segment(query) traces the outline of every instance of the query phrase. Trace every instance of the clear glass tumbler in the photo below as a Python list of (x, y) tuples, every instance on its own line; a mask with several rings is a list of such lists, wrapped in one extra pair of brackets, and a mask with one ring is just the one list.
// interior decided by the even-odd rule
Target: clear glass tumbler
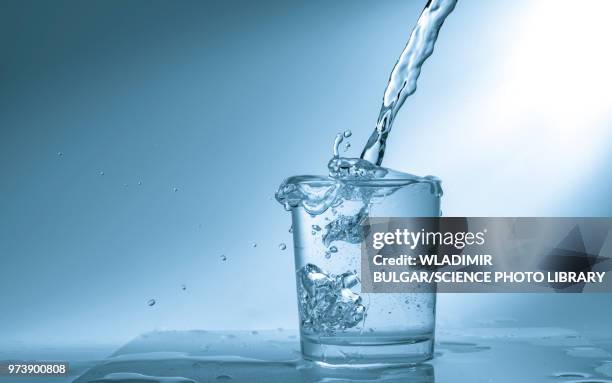
[(300, 205), (292, 208), (293, 235), (302, 353), (306, 359), (324, 364), (339, 365), (377, 365), (414, 364), (430, 359), (433, 355), (436, 291), (423, 293), (361, 293), (360, 286), (362, 223), (368, 217), (436, 217), (440, 215), (441, 190), (439, 181), (432, 177), (421, 178), (412, 176), (400, 179), (345, 181), (339, 187), (337, 181), (326, 178), (304, 177), (298, 187), (310, 193), (325, 195), (336, 193), (333, 204), (322, 213), (313, 214)]

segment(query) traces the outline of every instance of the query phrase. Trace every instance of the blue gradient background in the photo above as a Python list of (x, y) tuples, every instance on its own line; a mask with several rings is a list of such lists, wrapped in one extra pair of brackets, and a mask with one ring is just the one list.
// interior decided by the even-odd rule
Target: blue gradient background
[[(422, 7), (424, 1), (180, 1), (4, 1), (0, 3), (0, 273), (0, 346), (20, 342), (27, 344), (121, 343), (151, 329), (259, 329), (297, 326), (292, 253), (277, 249), (280, 242), (290, 243), (290, 218), (272, 198), (277, 185), (287, 175), (324, 172), (336, 131), (353, 130), (351, 155), (356, 155), (373, 127), (388, 76)], [(612, 95), (612, 58), (609, 49), (611, 3), (604, 1), (589, 2), (588, 11), (580, 1), (461, 1), (444, 26), (434, 54), (424, 67), (417, 93), (407, 102), (394, 126), (385, 165), (420, 175), (435, 174), (444, 181), (443, 215), (456, 216), (612, 216)], [(571, 327), (580, 330), (610, 328), (610, 295), (440, 295), (439, 327), (477, 326), (496, 318), (513, 318), (520, 325)], [(152, 308), (146, 305), (151, 297), (158, 301)]]

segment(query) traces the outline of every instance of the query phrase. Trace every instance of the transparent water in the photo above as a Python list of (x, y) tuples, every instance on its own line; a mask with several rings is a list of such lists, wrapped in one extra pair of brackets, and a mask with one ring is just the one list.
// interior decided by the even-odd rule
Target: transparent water
[(292, 214), (297, 288), (302, 350), (305, 357), (322, 362), (335, 363), (346, 362), (348, 354), (351, 363), (375, 363), (384, 359), (387, 363), (420, 361), (431, 358), (435, 323), (435, 293), (401, 294), (360, 294), (360, 256), (362, 236), (362, 225), (367, 217), (401, 216), (405, 217), (438, 216), (440, 212), (441, 183), (433, 177), (419, 177), (382, 167), (385, 145), (395, 116), (408, 96), (414, 93), (422, 65), (431, 54), (441, 26), (456, 4), (456, 0), (430, 0), (420, 16), (405, 48), (392, 71), (385, 93), (376, 128), (366, 145), (360, 158), (341, 157), (341, 146), (346, 151), (350, 144), (340, 145), (353, 134), (348, 130), (335, 136), (333, 156), (328, 165), (329, 177), (311, 176), (291, 177), (282, 183), (276, 195), (277, 200)]
[(418, 20), (411, 34), (407, 44), (395, 65), (391, 73), (387, 87), (384, 93), (383, 102), (375, 129), (368, 141), (361, 155), (362, 159), (378, 165), (382, 163), (387, 138), (391, 130), (395, 117), (407, 98), (416, 91), (418, 78), (420, 74), (422, 65), (433, 52), (435, 43), (439, 32), (446, 18), (455, 7), (457, 0), (429, 0)]

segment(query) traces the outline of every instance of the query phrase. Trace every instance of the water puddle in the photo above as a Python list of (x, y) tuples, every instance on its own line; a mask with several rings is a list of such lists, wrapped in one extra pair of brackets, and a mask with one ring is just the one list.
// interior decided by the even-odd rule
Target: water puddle
[(89, 383), (105, 383), (120, 382), (124, 383), (131, 382), (156, 383), (198, 383), (191, 379), (180, 377), (162, 377), (152, 376), (136, 373), (111, 373), (99, 379), (90, 380)]

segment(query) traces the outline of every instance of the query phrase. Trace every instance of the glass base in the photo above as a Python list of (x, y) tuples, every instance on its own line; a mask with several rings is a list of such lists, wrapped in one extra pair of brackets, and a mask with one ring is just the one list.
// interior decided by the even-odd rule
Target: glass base
[(322, 365), (340, 366), (345, 365), (353, 366), (357, 365), (366, 367), (412, 365), (432, 359), (434, 342), (433, 335), (399, 340), (394, 342), (364, 342), (364, 338), (338, 338), (334, 344), (320, 342), (308, 337), (301, 336), (301, 350), (304, 358)]

